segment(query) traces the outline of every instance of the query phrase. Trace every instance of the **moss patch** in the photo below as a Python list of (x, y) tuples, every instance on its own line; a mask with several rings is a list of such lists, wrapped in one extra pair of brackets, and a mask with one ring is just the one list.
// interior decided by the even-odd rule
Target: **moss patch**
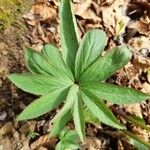
[(21, 14), (24, 10), (26, 6), (25, 5), (24, 0), (0, 0), (0, 28), (7, 28), (12, 24), (15, 22), (16, 18), (20, 17), (19, 16), (19, 14)]

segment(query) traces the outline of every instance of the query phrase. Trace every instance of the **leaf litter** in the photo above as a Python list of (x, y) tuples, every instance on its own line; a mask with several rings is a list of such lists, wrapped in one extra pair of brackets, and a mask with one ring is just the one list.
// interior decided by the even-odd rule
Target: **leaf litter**
[[(150, 11), (149, 0), (143, 0), (142, 1), (136, 0), (130, 0), (132, 1), (124, 0), (86, 0), (73, 0), (73, 5), (77, 20), (81, 36), (88, 30), (92, 28), (99, 28), (105, 30), (109, 38), (110, 44), (112, 41), (112, 45), (117, 45), (114, 41), (116, 36), (121, 36), (128, 46), (131, 48), (133, 55), (131, 62), (127, 64), (124, 68), (119, 71), (108, 80), (117, 84), (126, 86), (133, 87), (140, 90), (144, 92), (150, 92), (150, 83), (147, 76), (150, 65), (150, 32), (150, 22), (149, 15)], [(29, 40), (29, 44), (39, 52), (42, 48), (42, 44), (53, 42), (59, 45), (58, 26), (59, 22), (58, 15), (58, 11), (59, 1), (43, 0), (36, 0), (31, 9), (28, 13), (24, 14), (23, 17), (27, 24), (28, 30), (31, 31), (27, 36)], [(132, 106), (120, 106), (121, 109), (128, 113), (144, 118), (147, 123), (150, 124), (150, 111), (150, 102), (146, 101), (141, 104), (137, 104)], [(38, 149), (43, 148), (47, 149), (47, 144), (52, 141), (44, 140), (48, 138), (39, 129), (40, 137), (38, 139), (30, 140), (30, 146), (29, 143), (29, 139), (27, 140), (23, 132), (22, 138), (25, 140), (24, 141), (22, 149)], [(86, 141), (87, 145), (91, 145), (87, 148), (95, 150), (101, 148), (107, 149), (111, 144), (112, 137), (105, 138), (105, 135), (94, 135), (93, 139), (87, 139)], [(134, 126), (129, 125), (129, 128), (138, 134), (143, 135), (149, 141), (150, 135), (143, 130), (138, 128)], [(116, 144), (118, 147), (118, 149), (125, 149), (124, 139), (119, 139), (116, 135)], [(6, 141), (7, 141), (4, 145), (10, 144), (13, 150), (14, 149), (11, 142), (7, 143), (8, 138), (6, 135)], [(121, 20), (123, 23), (123, 28), (121, 32), (119, 23)], [(16, 130), (15, 132), (16, 136), (19, 134)], [(107, 130), (107, 127), (101, 127)], [(97, 133), (100, 130), (95, 129)], [(7, 125), (6, 123), (1, 129)], [(132, 32), (127, 32), (130, 30)], [(48, 123), (49, 116), (47, 121)], [(108, 129), (109, 135), (110, 133)], [(25, 145), (29, 145), (25, 147)]]

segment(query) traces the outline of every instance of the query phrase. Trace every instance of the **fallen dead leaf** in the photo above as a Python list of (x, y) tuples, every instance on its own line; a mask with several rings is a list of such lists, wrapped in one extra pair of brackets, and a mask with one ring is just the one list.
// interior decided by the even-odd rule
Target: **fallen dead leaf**
[(143, 70), (147, 70), (150, 66), (150, 59), (142, 56), (143, 55), (134, 54), (134, 59), (132, 60), (132, 64), (137, 68), (141, 68)]
[(133, 22), (129, 22), (131, 23), (127, 25), (129, 29), (130, 28), (137, 30), (140, 34), (147, 35), (147, 36), (150, 35), (150, 23), (145, 23), (141, 21), (137, 21)]
[(48, 4), (43, 2), (41, 3), (35, 3), (32, 7), (28, 14), (27, 14), (23, 16), (26, 20), (29, 25), (36, 26), (39, 22), (43, 21), (42, 22), (44, 21), (45, 23), (46, 21), (51, 22), (49, 21), (55, 18), (56, 18), (57, 14), (56, 10), (52, 5), (48, 5)]
[(55, 138), (51, 137), (51, 138), (47, 135), (43, 135), (45, 136), (42, 136), (39, 138), (29, 146), (32, 148), (30, 149), (35, 150), (43, 146), (43, 147), (47, 146), (45, 147), (49, 147), (49, 149), (54, 148), (56, 144), (57, 141), (59, 141)]
[(20, 127), (19, 131), (22, 133), (26, 134), (30, 132), (33, 132), (35, 129), (36, 122), (34, 121), (29, 121), (27, 122)]
[(150, 37), (140, 36), (141, 37), (137, 37), (130, 39), (128, 43), (131, 47), (132, 49), (133, 47), (134, 51), (140, 51), (142, 49), (149, 49), (150, 52), (150, 44), (149, 46), (150, 41)]
[(142, 91), (145, 93), (150, 94), (150, 84), (146, 82), (141, 86), (143, 87)]
[(113, 36), (112, 35), (116, 36), (118, 35), (117, 31), (118, 32), (116, 28), (121, 20), (124, 24), (123, 28), (125, 28), (127, 24), (129, 21), (129, 17), (126, 16), (123, 11), (125, 6), (127, 5), (127, 1), (125, 0), (116, 0), (113, 4), (108, 7), (109, 6), (103, 6), (101, 9), (102, 13), (102, 17), (104, 25), (109, 34), (109, 36)]
[(105, 145), (106, 143), (101, 141), (101, 140), (95, 137), (86, 137), (86, 138), (82, 146), (81, 145), (81, 150), (88, 150), (86, 149), (91, 150), (105, 149)]
[[(90, 6), (92, 1), (93, 0), (84, 0), (82, 1), (77, 2), (79, 3), (76, 2), (73, 6), (73, 12), (77, 15), (83, 17), (83, 15), (87, 10)], [(82, 10), (81, 8), (82, 5)]]
[(142, 114), (142, 110), (140, 104), (141, 103), (137, 103), (135, 104), (127, 105), (123, 105), (123, 107), (126, 113), (129, 113), (134, 116), (139, 116), (137, 117), (143, 118)]
[(12, 132), (13, 130), (13, 126), (12, 122), (8, 122), (5, 124), (4, 125), (0, 130), (0, 136), (8, 134)]

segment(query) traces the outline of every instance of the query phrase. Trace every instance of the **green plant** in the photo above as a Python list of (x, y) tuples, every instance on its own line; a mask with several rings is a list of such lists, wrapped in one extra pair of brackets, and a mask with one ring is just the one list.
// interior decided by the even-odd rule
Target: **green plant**
[(123, 19), (121, 19), (118, 23), (118, 20), (116, 20), (115, 34), (115, 38), (118, 38), (125, 30), (125, 24)]
[(68, 150), (66, 149), (71, 150), (75, 150), (79, 148), (79, 143), (78, 145), (79, 139), (79, 137), (76, 131), (75, 130), (71, 130), (65, 129), (59, 134), (59, 138), (60, 140), (56, 146), (55, 150)]
[(35, 132), (31, 131), (30, 130), (27, 136), (29, 139), (33, 139), (38, 136), (39, 136), (39, 134)]
[(77, 32), (77, 26), (74, 15), (72, 12), (71, 7), (70, 0), (62, 0), (62, 3), (60, 7), (60, 16), (61, 24), (60, 28), (62, 53), (53, 45), (49, 44), (45, 45), (40, 54), (39, 53), (29, 48), (26, 49), (25, 54), (26, 63), (28, 68), (31, 73), (21, 74), (23, 75), (15, 74), (9, 75), (9, 79), (18, 87), (25, 91), (37, 95), (42, 96), (25, 108), (25, 110), (18, 116), (17, 120), (23, 120), (32, 119), (42, 115), (50, 111), (62, 103), (64, 103), (63, 107), (59, 111), (52, 120), (53, 124), (50, 134), (51, 136), (58, 135), (69, 121), (73, 118), (76, 130), (82, 142), (85, 136), (85, 121), (84, 108), (86, 107), (90, 113), (103, 123), (121, 130), (126, 129), (117, 119), (106, 105), (103, 100), (106, 100), (116, 104), (128, 104), (137, 103), (150, 98), (150, 95), (145, 94), (130, 88), (110, 84), (103, 82), (109, 77), (118, 70), (128, 63), (131, 57), (131, 53), (128, 48), (124, 46), (112, 49), (102, 57), (101, 53), (104, 49), (107, 42), (105, 33), (101, 30), (95, 29), (86, 32), (79, 45), (79, 38)]

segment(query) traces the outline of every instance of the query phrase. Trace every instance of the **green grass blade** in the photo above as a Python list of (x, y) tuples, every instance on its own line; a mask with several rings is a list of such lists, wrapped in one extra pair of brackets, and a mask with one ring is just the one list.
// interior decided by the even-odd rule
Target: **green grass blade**
[(90, 123), (94, 125), (100, 125), (101, 123), (99, 119), (89, 110), (87, 106), (84, 106), (83, 111), (83, 113), (84, 119), (86, 123)]
[(75, 73), (76, 79), (80, 79), (79, 78), (84, 71), (97, 59), (102, 51), (103, 51), (106, 44), (106, 33), (101, 30), (97, 29), (93, 29), (93, 30), (88, 31), (84, 36), (79, 47), (76, 57), (75, 68)]
[(147, 99), (150, 99), (150, 95), (148, 95), (139, 91), (132, 89), (133, 88), (123, 87), (106, 83), (97, 83), (93, 82), (95, 83), (89, 83), (81, 84), (82, 88), (88, 90), (98, 97), (98, 98), (106, 100), (116, 104), (132, 104), (136, 103), (141, 102)]
[(61, 42), (63, 58), (68, 67), (70, 68), (72, 72), (74, 72), (75, 58), (78, 48), (79, 45), (78, 42), (77, 26), (74, 14), (73, 13), (71, 7), (71, 0), (62, 0), (60, 8), (60, 12), (59, 12), (61, 24), (60, 25)]
[(17, 117), (17, 120), (26, 120), (35, 118), (40, 116), (52, 110), (53, 109), (62, 102), (63, 102), (67, 94), (68, 90), (68, 89), (63, 90), (63, 89), (59, 90), (56, 90), (46, 95), (41, 97), (38, 99), (34, 101), (28, 106), (24, 109), (22, 113)]
[(121, 125), (119, 121), (117, 119), (113, 114), (101, 100), (91, 93), (89, 91), (85, 90), (84, 89), (84, 94), (82, 91), (81, 94), (82, 98), (84, 102), (92, 113), (103, 123), (116, 128), (120, 129), (124, 129), (123, 125)]
[(79, 136), (81, 141), (83, 142), (85, 135), (85, 123), (84, 119), (83, 112), (82, 113), (83, 108), (80, 97), (76, 96), (75, 103), (74, 101), (73, 114), (73, 118), (75, 126), (75, 128)]
[(72, 85), (74, 83), (70, 80), (65, 80), (62, 78), (57, 78), (50, 76), (46, 75), (34, 74), (29, 74), (25, 73), (27, 74), (10, 74), (8, 77), (16, 86), (26, 92), (31, 93), (37, 95), (44, 95), (49, 93), (55, 90), (68, 87)]
[(103, 81), (105, 80), (113, 74), (118, 70), (125, 66), (130, 59), (131, 57), (131, 53), (128, 48), (124, 47), (116, 48), (112, 49), (112, 50), (102, 57), (99, 57), (97, 61), (87, 69), (81, 77), (80, 80), (80, 82), (85, 83), (83, 82), (92, 81)]

